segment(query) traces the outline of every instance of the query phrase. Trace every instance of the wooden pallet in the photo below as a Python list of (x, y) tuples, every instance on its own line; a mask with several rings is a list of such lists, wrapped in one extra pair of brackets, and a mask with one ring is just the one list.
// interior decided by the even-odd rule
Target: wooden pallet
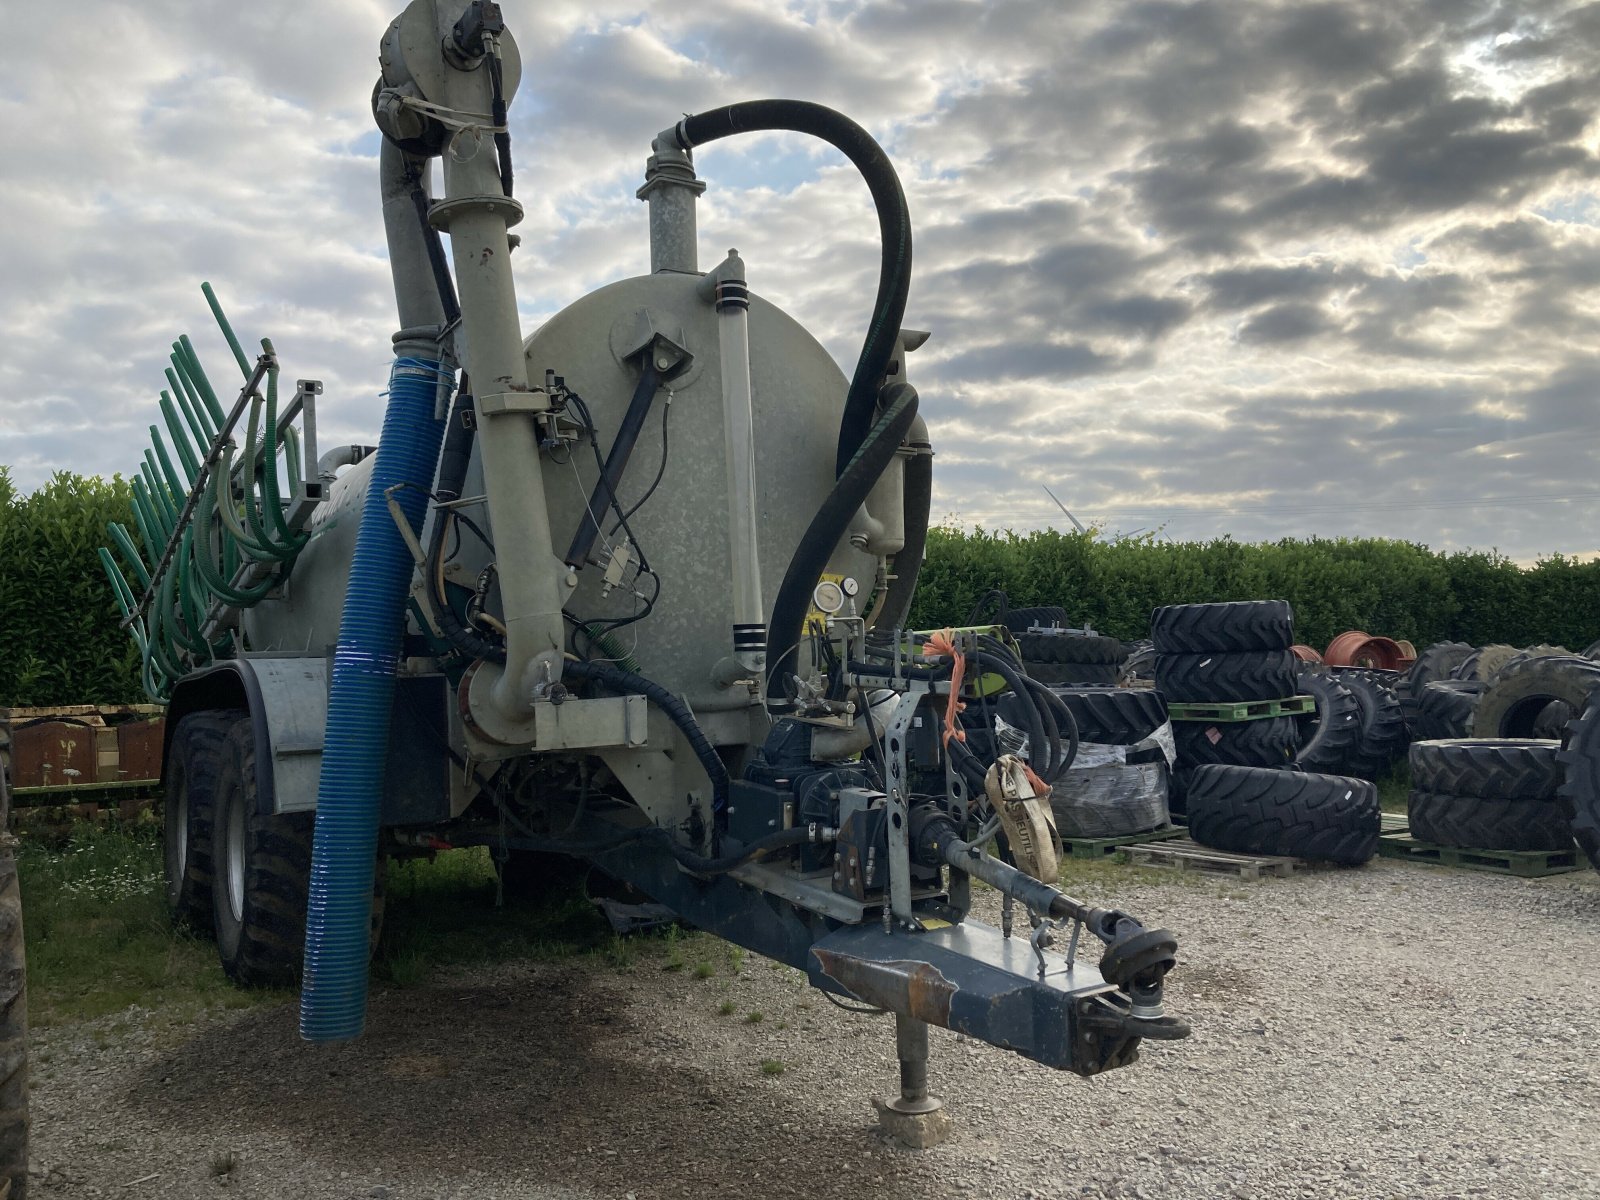
[(1170, 824), (1153, 830), (1124, 836), (1094, 839), (1080, 838), (1063, 838), (1063, 847), (1068, 858), (1075, 859), (1098, 859), (1113, 855), (1126, 846), (1181, 837), (1186, 833), (1184, 829)]
[(1169, 718), (1176, 721), (1206, 721), (1224, 723), (1242, 722), (1284, 716), (1304, 715), (1315, 711), (1315, 697), (1303, 695), (1284, 698), (1234, 702), (1220, 702), (1168, 703)]
[(1380, 814), (1380, 834), (1407, 834), (1409, 830), (1409, 821), (1407, 816), (1403, 814), (1385, 812)]
[(1181, 870), (1195, 870), (1234, 875), (1248, 879), (1258, 879), (1263, 876), (1286, 877), (1313, 865), (1304, 860), (1282, 856), (1236, 854), (1203, 846), (1186, 837), (1166, 841), (1125, 846), (1118, 853), (1120, 858), (1135, 865), (1172, 867)]
[(1404, 833), (1386, 832), (1379, 837), (1378, 856), (1399, 860), (1493, 872), (1527, 878), (1547, 876), (1581, 870), (1587, 864), (1576, 847), (1566, 851), (1545, 852), (1481, 850), (1446, 847), (1412, 838)]

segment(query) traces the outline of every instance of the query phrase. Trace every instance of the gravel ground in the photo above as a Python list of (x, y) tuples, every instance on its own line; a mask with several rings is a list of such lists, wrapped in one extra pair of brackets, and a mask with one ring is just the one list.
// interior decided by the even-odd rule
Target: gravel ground
[(1589, 872), (1532, 881), (1380, 862), (1358, 872), (1315, 873), (1284, 880), (1174, 882), (1135, 872), (1117, 897), (1144, 920), (1179, 930), (1183, 947), (1168, 1006), (1195, 1026), (1188, 1042), (1151, 1046), (1135, 1066), (1088, 1082), (934, 1030), (932, 1077), (957, 1122), (954, 1139), (931, 1152), (902, 1152), (877, 1135), (868, 1101), (895, 1087), (892, 1023), (836, 1011), (792, 971), (749, 956), (735, 976), (721, 946), (690, 944), (689, 959), (711, 953), (718, 976), (663, 971), (659, 947), (625, 970), (605, 963), (503, 964), (375, 993), (364, 1040), (332, 1051), (299, 1043), (290, 1004), (208, 1014), (187, 1024), (146, 1013), (40, 1035), (35, 1090), (35, 1196), (288, 1197), (389, 1200), (712, 1196), (906, 1198), (978, 1193), (989, 1197), (1600, 1197), (1600, 878)]

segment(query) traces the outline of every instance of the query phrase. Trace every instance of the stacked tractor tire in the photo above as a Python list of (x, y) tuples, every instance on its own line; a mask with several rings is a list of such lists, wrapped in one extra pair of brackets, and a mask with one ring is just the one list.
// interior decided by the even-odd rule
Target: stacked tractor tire
[[(1287, 855), (1353, 865), (1365, 862), (1375, 854), (1380, 823), (1377, 791), (1369, 780), (1328, 773), (1316, 764), (1341, 761), (1360, 738), (1350, 736), (1352, 704), (1361, 705), (1349, 686), (1341, 689), (1340, 718), (1331, 717), (1325, 732), (1314, 721), (1306, 738), (1299, 717), (1271, 712), (1286, 705), (1266, 704), (1267, 713), (1241, 720), (1189, 719), (1182, 706), (1288, 701), (1302, 693), (1289, 604), (1272, 600), (1169, 606), (1155, 610), (1151, 621), (1156, 687), (1175, 709), (1173, 726), (1178, 758), (1172, 797), (1173, 811), (1185, 811), (1194, 841), (1234, 853)], [(1313, 747), (1312, 761), (1300, 762), (1303, 744)]]
[(1600, 870), (1600, 662), (1555, 646), (1513, 647), (1441, 643), (1422, 651), (1408, 679), (1416, 702), (1408, 811), (1411, 837), (1435, 845), (1467, 850), (1567, 852), (1576, 840), (1596, 868)]
[(1037, 681), (1051, 685), (1082, 686), (1112, 686), (1120, 681), (1129, 652), (1118, 639), (1100, 635), (1087, 628), (1069, 629), (1066, 609), (1058, 607), (1010, 608), (1000, 618), (1016, 639), (1022, 660), (1029, 675)]

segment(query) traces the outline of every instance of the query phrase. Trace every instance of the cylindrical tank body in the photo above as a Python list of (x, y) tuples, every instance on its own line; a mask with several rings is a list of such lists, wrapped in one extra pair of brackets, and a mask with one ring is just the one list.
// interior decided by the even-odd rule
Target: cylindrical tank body
[[(652, 329), (687, 349), (694, 358), (686, 372), (661, 388), (618, 490), (624, 510), (640, 499), (660, 468), (663, 411), (669, 404), (667, 469), (654, 495), (629, 521), (651, 567), (661, 577), (661, 593), (650, 615), (614, 634), (645, 675), (685, 698), (696, 713), (749, 705), (749, 688), (720, 686), (712, 680), (712, 666), (732, 655), (728, 484), (717, 314), (713, 304), (698, 294), (696, 275), (664, 273), (623, 280), (590, 293), (552, 318), (526, 342), (529, 382), (537, 388), (551, 371), (586, 402), (598, 427), (601, 456), (605, 455), (634, 391), (639, 368), (628, 356)], [(757, 295), (750, 296), (749, 330), (763, 601), (768, 614), (797, 543), (833, 484), (833, 464), (847, 379), (822, 346), (794, 319)], [(265, 601), (244, 615), (250, 649), (321, 652), (336, 641), (340, 609), (370, 467), (370, 458), (343, 473), (313, 521), (313, 537), (295, 567), (284, 597)], [(599, 471), (587, 441), (546, 459), (545, 479), (553, 539), (562, 547), (577, 527)], [(582, 570), (565, 608), (582, 619), (603, 620), (632, 614), (641, 604), (624, 586), (603, 597), (603, 572), (591, 565)], [(491, 555), (464, 530), (449, 561), (451, 580), (471, 587)], [(828, 569), (860, 580), (865, 606), (876, 561), (841, 541)], [(489, 529), (482, 505), (462, 509), (494, 539), (497, 557), (518, 553), (518, 530)], [(475, 456), (463, 495), (482, 496), (482, 471)], [(611, 532), (615, 517), (604, 517), (601, 529), (614, 544)], [(882, 499), (898, 507), (899, 495)]]

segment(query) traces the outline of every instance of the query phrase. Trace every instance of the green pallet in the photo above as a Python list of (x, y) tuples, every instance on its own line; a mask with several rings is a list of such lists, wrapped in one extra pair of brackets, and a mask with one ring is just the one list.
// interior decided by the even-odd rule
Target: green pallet
[(1153, 830), (1117, 837), (1095, 839), (1063, 838), (1063, 846), (1067, 857), (1074, 859), (1099, 859), (1115, 854), (1118, 849), (1129, 845), (1163, 840), (1185, 836), (1187, 830), (1170, 824)]
[(1576, 847), (1568, 851), (1532, 852), (1465, 849), (1441, 846), (1397, 833), (1383, 833), (1378, 840), (1378, 856), (1400, 860), (1486, 871), (1522, 877), (1541, 877), (1580, 870), (1585, 865)]
[(1305, 715), (1315, 712), (1315, 697), (1302, 695), (1285, 698), (1249, 701), (1200, 703), (1168, 703), (1169, 717), (1176, 721), (1206, 721), (1228, 723), (1266, 719), (1275, 717)]

